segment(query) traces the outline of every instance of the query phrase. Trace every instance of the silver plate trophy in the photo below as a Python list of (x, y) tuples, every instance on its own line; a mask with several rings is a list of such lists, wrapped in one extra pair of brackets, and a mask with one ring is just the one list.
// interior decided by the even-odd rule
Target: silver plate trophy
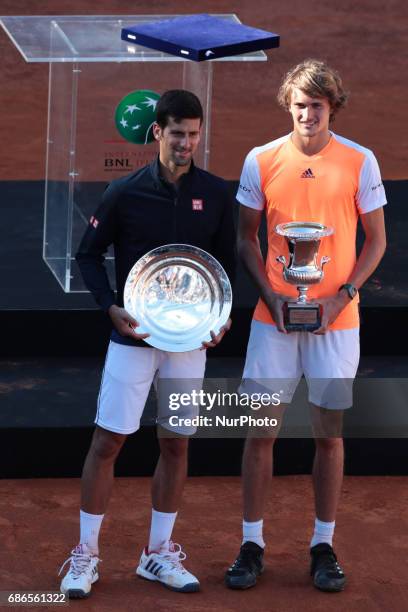
[(124, 291), (124, 307), (140, 324), (136, 332), (151, 334), (145, 341), (156, 348), (172, 352), (182, 352), (200, 348), (203, 341), (211, 341), (210, 330), (216, 333), (228, 321), (232, 304), (232, 292), (229, 279), (221, 264), (207, 252), (194, 246), (182, 244), (168, 244), (152, 250), (139, 259), (132, 268), (127, 278)]
[(324, 276), (323, 265), (331, 259), (323, 255), (319, 265), (317, 259), (321, 238), (334, 234), (333, 228), (314, 222), (292, 222), (277, 225), (275, 231), (280, 235), (285, 237), (289, 248), (289, 261), (288, 265), (283, 254), (276, 259), (283, 264), (283, 276), (285, 281), (297, 287), (299, 294), (296, 301), (284, 303), (284, 326), (289, 331), (313, 331), (320, 328), (322, 309), (320, 304), (307, 302), (307, 292), (310, 285), (320, 283)]

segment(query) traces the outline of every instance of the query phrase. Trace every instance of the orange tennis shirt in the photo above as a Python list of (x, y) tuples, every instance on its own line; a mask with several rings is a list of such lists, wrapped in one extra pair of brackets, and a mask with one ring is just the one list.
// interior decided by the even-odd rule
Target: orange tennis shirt
[[(278, 293), (295, 297), (299, 294), (296, 287), (283, 280), (282, 265), (275, 260), (280, 255), (285, 255), (288, 262), (288, 248), (285, 238), (275, 234), (277, 224), (295, 221), (317, 222), (334, 228), (334, 234), (321, 240), (318, 256), (318, 263), (324, 254), (332, 259), (324, 266), (324, 278), (321, 283), (311, 286), (308, 291), (308, 299), (332, 296), (338, 292), (340, 286), (348, 281), (356, 262), (356, 236), (358, 217), (386, 204), (386, 198), (377, 161), (371, 151), (349, 140), (331, 133), (330, 141), (317, 155), (308, 156), (299, 151), (292, 142), (290, 134), (252, 150), (245, 160), (237, 196), (238, 201), (243, 205), (259, 210), (265, 210), (267, 224), (268, 246), (266, 272), (272, 289)], [(356, 298), (347, 305), (329, 329), (333, 330), (354, 328), (359, 326), (358, 304)], [(254, 319), (266, 323), (274, 324), (270, 311), (260, 298), (254, 313)]]

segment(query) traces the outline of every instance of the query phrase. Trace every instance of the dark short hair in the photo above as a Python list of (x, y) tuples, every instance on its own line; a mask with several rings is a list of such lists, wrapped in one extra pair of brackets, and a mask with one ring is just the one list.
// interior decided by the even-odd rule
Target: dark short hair
[(198, 97), (190, 91), (179, 89), (165, 91), (160, 98), (156, 108), (156, 121), (163, 130), (166, 126), (170, 116), (178, 123), (185, 119), (200, 119), (200, 125), (203, 120), (203, 111), (201, 103)]

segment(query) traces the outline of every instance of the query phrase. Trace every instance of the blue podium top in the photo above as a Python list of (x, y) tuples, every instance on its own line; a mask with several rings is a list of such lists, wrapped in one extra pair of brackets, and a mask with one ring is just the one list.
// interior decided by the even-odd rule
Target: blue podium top
[(207, 14), (197, 14), (136, 24), (131, 27), (125, 27), (122, 31), (122, 39), (135, 44), (141, 45), (164, 52), (195, 61), (205, 61), (266, 49), (278, 47), (280, 38), (278, 34), (262, 30)]

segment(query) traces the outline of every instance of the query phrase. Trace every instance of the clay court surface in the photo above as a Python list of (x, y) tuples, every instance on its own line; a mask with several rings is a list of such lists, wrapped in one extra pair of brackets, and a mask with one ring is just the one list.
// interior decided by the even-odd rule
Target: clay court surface
[[(293, 476), (275, 478), (265, 519), (265, 531), (267, 542), (266, 571), (256, 588), (241, 592), (227, 590), (223, 584), (224, 571), (234, 558), (239, 548), (241, 511), (239, 478), (192, 478), (188, 481), (173, 540), (182, 543), (188, 555), (186, 566), (200, 578), (203, 591), (193, 594), (172, 593), (160, 585), (136, 578), (134, 570), (142, 548), (146, 543), (150, 513), (149, 500), (150, 478), (117, 478), (108, 514), (102, 527), (100, 581), (95, 585), (90, 599), (70, 602), (70, 609), (89, 611), (153, 610), (157, 612), (252, 611), (289, 612), (293, 611), (402, 612), (408, 610), (408, 516), (408, 490), (406, 477), (347, 477), (345, 481), (337, 522), (336, 549), (349, 579), (344, 593), (330, 594), (318, 592), (312, 587), (308, 573), (308, 546), (313, 516), (313, 502), (309, 476)], [(0, 591), (31, 590), (57, 591), (59, 586), (58, 570), (78, 538), (79, 479), (2, 481), (0, 506), (0, 528), (2, 533), (0, 553)]]

